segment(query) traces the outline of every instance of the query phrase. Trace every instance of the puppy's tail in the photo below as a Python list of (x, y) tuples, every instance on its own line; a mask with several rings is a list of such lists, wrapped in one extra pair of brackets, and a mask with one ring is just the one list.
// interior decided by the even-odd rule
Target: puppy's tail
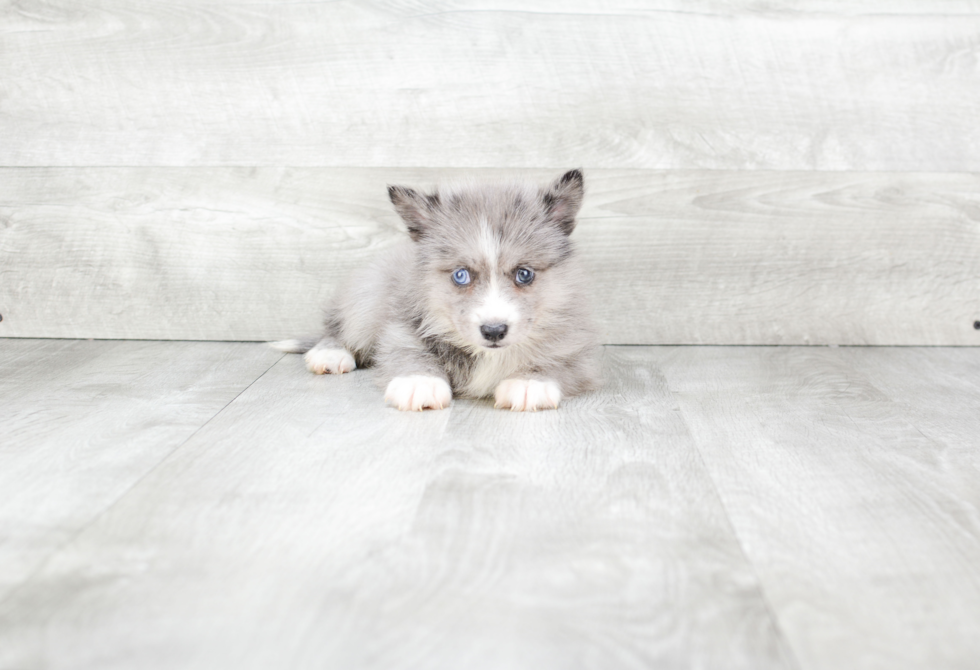
[(269, 346), (285, 353), (304, 354), (314, 347), (318, 340), (314, 338), (307, 338), (305, 339), (291, 339), (269, 342)]

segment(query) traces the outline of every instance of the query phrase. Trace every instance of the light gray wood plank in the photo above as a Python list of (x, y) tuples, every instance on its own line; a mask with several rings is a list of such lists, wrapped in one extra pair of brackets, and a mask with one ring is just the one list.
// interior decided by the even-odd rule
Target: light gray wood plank
[(501, 668), (741, 668), (794, 667), (730, 527), (663, 379), (642, 349), (607, 351), (608, 387), (602, 392), (566, 402), (560, 410), (525, 415), (494, 410), (488, 402), (457, 401), (446, 412), (402, 413), (382, 407), (381, 392), (365, 373), (320, 378), (304, 372), (299, 356), (283, 359), (67, 547), (0, 608), (0, 666), (69, 668)]
[[(586, 172), (588, 193), (575, 237), (592, 276), (597, 315), (608, 344), (980, 344), (980, 333), (972, 325), (980, 316), (980, 181), (977, 174), (594, 170)], [(0, 168), (0, 335), (17, 336), (264, 340), (314, 333), (320, 329), (321, 308), (348, 273), (405, 235), (386, 197), (385, 183), (428, 185), (459, 175), (489, 178), (522, 174), (544, 181), (557, 171), (459, 170), (345, 168), (70, 168), (42, 169)]]
[[(946, 450), (954, 455), (955, 466), (973, 470), (973, 479), (980, 481), (980, 357), (974, 348), (930, 348), (909, 350), (889, 348), (845, 348), (840, 353), (855, 372), (864, 376), (879, 391), (900, 406), (904, 417), (926, 436), (944, 445)], [(980, 494), (975, 494), (975, 498), (980, 505)]]
[(43, 564), (44, 560), (108, 508), (276, 361), (278, 354), (261, 345), (200, 343), (39, 341), (0, 339), (0, 506), (0, 601)]
[(980, 129), (975, 122), (980, 92), (975, 56), (980, 15), (976, 1), (886, 3), (709, 1), (644, 3), (583, 0), (533, 3), (390, 0), (334, 2), (173, 2), (94, 0), (86, 3), (34, 1), (8, 4), (0, 15), (3, 50), (0, 62), (0, 165), (234, 165), (531, 167), (558, 166), (664, 168), (980, 171)]
[[(716, 484), (737, 533), (799, 663), (804, 669), (861, 668), (973, 668), (980, 657), (980, 515), (980, 482), (976, 471), (978, 442), (945, 441), (951, 434), (919, 430), (922, 417), (956, 416), (955, 422), (977, 426), (980, 392), (975, 385), (969, 393), (970, 401), (950, 406), (942, 389), (950, 383), (923, 370), (918, 361), (931, 355), (915, 349), (896, 350), (884, 356), (876, 350), (699, 348), (663, 350), (659, 362)], [(883, 368), (926, 373), (915, 381), (917, 416), (868, 381)], [(980, 349), (963, 349), (955, 356), (980, 366)]]

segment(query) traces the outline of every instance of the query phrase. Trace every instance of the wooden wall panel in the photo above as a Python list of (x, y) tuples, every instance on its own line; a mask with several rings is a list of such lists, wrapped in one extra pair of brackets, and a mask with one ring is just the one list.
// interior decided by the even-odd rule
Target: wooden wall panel
[[(593, 280), (598, 313), (608, 344), (980, 344), (973, 322), (980, 318), (980, 175), (966, 174), (593, 170), (586, 173), (588, 193), (576, 238)], [(0, 175), (0, 336), (260, 340), (317, 332), (321, 306), (351, 269), (405, 236), (386, 198), (385, 183), (431, 184), (450, 174), (495, 177), (512, 171), (344, 168), (7, 168)], [(544, 181), (557, 175), (553, 170), (524, 172)]]
[(639, 2), (584, 0), (520, 2), (513, 0), (352, 0), (345, 2), (153, 2), (142, 0), (26, 1), (0, 6), (0, 166), (79, 166), (288, 165), (301, 166), (558, 167), (580, 165), (593, 168), (980, 171), (980, 67), (980, 6), (974, 1), (848, 3), (830, 0), (766, 2), (720, 0)]

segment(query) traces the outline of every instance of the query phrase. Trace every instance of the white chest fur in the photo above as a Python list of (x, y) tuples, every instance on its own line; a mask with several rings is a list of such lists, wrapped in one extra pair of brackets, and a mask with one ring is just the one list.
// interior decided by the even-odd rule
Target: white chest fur
[(470, 378), (463, 391), (463, 395), (474, 397), (482, 397), (491, 396), (499, 383), (503, 380), (513, 375), (517, 370), (522, 358), (518, 350), (512, 346), (498, 351), (489, 351), (481, 352), (471, 372)]

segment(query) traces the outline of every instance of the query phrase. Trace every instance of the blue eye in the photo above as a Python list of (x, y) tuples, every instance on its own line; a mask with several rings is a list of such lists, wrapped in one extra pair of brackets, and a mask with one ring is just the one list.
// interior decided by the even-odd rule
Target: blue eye
[(467, 269), (464, 268), (460, 268), (452, 273), (452, 279), (455, 284), (459, 286), (465, 286), (471, 282), (470, 275)]
[(521, 285), (528, 285), (534, 280), (534, 271), (529, 268), (523, 267), (518, 269), (515, 275), (515, 281)]

